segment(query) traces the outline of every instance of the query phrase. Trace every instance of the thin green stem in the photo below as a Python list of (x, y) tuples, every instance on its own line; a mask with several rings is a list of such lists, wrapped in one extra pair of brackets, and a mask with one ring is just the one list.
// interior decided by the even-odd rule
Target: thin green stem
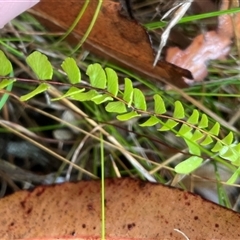
[(5, 43), (1, 40), (0, 39), (0, 44), (4, 46), (5, 47), (14, 54), (18, 57), (22, 58), (24, 56), (23, 53), (21, 53), (9, 45)]
[(89, 2), (89, 0), (86, 0), (81, 10), (77, 16), (73, 23), (63, 36), (61, 37), (57, 43), (61, 42), (62, 41), (71, 33), (78, 23), (82, 17), (84, 13), (88, 6)]
[(97, 7), (91, 22), (86, 32), (79, 43), (77, 45), (74, 49), (72, 53), (72, 54), (76, 52), (82, 45), (86, 40), (90, 33), (95, 23), (101, 8), (103, 0), (99, 0), (98, 3)]
[[(240, 12), (240, 8), (234, 8), (232, 9), (224, 10), (207, 13), (194, 15), (190, 16), (183, 17), (178, 23), (183, 23), (190, 22), (207, 18), (214, 17), (226, 14), (232, 14)], [(168, 22), (162, 21), (158, 22), (154, 22), (143, 25), (149, 30), (153, 30), (159, 28), (164, 27), (166, 26)]]
[(101, 235), (101, 239), (104, 240), (105, 240), (105, 186), (104, 182), (105, 178), (104, 175), (104, 144), (102, 134), (100, 134), (100, 142), (101, 160), (101, 217), (102, 215), (101, 222), (101, 230), (102, 228)]

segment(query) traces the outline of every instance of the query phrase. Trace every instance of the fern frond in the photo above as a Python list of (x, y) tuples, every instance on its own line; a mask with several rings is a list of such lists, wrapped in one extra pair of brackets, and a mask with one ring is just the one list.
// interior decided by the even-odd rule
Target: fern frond
[[(209, 124), (210, 120), (206, 114), (200, 112), (196, 109), (193, 110), (189, 117), (186, 117), (185, 109), (181, 101), (176, 101), (173, 106), (174, 110), (172, 116), (167, 115), (165, 103), (161, 95), (156, 94), (153, 96), (154, 104), (154, 110), (148, 109), (144, 94), (139, 88), (133, 88), (133, 83), (129, 78), (125, 78), (124, 89), (119, 89), (118, 77), (116, 72), (110, 68), (103, 69), (101, 65), (97, 63), (89, 65), (86, 72), (89, 78), (90, 89), (82, 88), (78, 87), (81, 80), (81, 73), (74, 59), (68, 58), (63, 61), (61, 66), (71, 84), (67, 92), (60, 97), (51, 100), (55, 101), (64, 98), (69, 98), (76, 101), (91, 101), (97, 104), (101, 104), (105, 103), (105, 111), (115, 113), (118, 120), (125, 121), (144, 115), (150, 116), (145, 122), (138, 125), (142, 127), (148, 127), (160, 124), (158, 131), (170, 131), (174, 133), (176, 137), (182, 138), (188, 147), (189, 152), (192, 156), (176, 166), (174, 170), (178, 173), (187, 174), (200, 166), (203, 161), (202, 155), (205, 149), (208, 149), (209, 157), (217, 155), (223, 159), (229, 161), (236, 166), (240, 166), (240, 143), (234, 143), (234, 136), (231, 131), (222, 139), (218, 136), (221, 129), (220, 123), (216, 122), (213, 125)], [(27, 63), (40, 81), (52, 79), (53, 68), (46, 56), (38, 52), (34, 52), (26, 58)], [(42, 92), (46, 91), (50, 85), (51, 81), (40, 83), (38, 87), (29, 93), (19, 99), (25, 101)], [(12, 67), (5, 55), (0, 52), (0, 75), (4, 77), (11, 71)], [(0, 84), (0, 90), (16, 81), (12, 79), (3, 79)]]

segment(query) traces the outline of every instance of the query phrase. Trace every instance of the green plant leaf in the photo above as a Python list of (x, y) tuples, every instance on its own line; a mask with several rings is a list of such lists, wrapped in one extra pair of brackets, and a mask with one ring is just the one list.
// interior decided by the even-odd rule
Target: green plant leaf
[(150, 127), (155, 125), (159, 123), (161, 121), (155, 116), (151, 116), (148, 120), (141, 124), (139, 124), (139, 126), (144, 127)]
[(16, 81), (16, 79), (2, 79), (0, 82), (0, 89), (2, 89), (6, 87)]
[(233, 147), (235, 151), (240, 153), (240, 143), (237, 144), (233, 146), (235, 147)]
[(238, 167), (240, 166), (240, 157), (238, 154), (238, 157), (235, 161), (231, 161), (231, 164)]
[(98, 104), (98, 105), (103, 103), (107, 101), (111, 101), (114, 99), (107, 94), (102, 94), (104, 95), (98, 95), (92, 98), (91, 100), (96, 104)]
[(229, 179), (227, 182), (227, 184), (234, 184), (238, 179), (240, 175), (240, 168), (238, 168)]
[(65, 72), (66, 73), (71, 84), (75, 84), (80, 83), (81, 79), (81, 75), (80, 70), (77, 65), (75, 60), (72, 58), (69, 57), (65, 59), (61, 65), (62, 68)]
[(123, 96), (123, 100), (127, 102), (128, 107), (130, 107), (132, 103), (133, 99), (133, 88), (132, 81), (130, 79), (126, 78), (123, 80), (125, 80), (125, 84)]
[(2, 50), (0, 50), (0, 76), (6, 76), (12, 72), (13, 70), (11, 62), (10, 62)]
[(213, 152), (219, 152), (222, 148), (223, 147), (220, 141), (217, 141), (213, 148), (210, 150)]
[(188, 147), (189, 154), (190, 152), (192, 155), (201, 156), (201, 150), (198, 143), (196, 141), (192, 141), (191, 139), (193, 136), (192, 132), (187, 132), (184, 136), (184, 138), (183, 138)]
[(125, 113), (127, 111), (126, 106), (123, 102), (117, 101), (116, 102), (112, 102), (108, 103), (106, 107), (105, 108), (107, 112), (121, 113)]
[(191, 116), (188, 118), (187, 122), (190, 124), (196, 125), (198, 123), (199, 119), (199, 111), (195, 109), (194, 109)]
[(223, 146), (223, 147), (219, 152), (219, 156), (222, 157), (222, 158), (230, 161), (233, 162), (237, 161), (239, 157), (239, 152), (234, 151), (234, 149), (230, 146)]
[(179, 119), (183, 119), (185, 116), (185, 114), (183, 106), (181, 102), (179, 101), (177, 101), (173, 104), (175, 105), (174, 110), (173, 117)]
[(208, 118), (206, 114), (202, 114), (202, 116), (199, 124), (198, 125), (199, 128), (204, 128), (208, 127)]
[(234, 137), (232, 132), (228, 132), (230, 133), (223, 139), (222, 140), (223, 143), (227, 145), (228, 145), (232, 144), (233, 140), (233, 136)]
[(47, 56), (37, 51), (34, 51), (33, 53), (29, 55), (26, 59), (27, 64), (29, 65), (39, 80), (51, 80), (52, 78), (53, 73), (53, 69), (51, 64), (48, 59)]
[(136, 117), (142, 116), (141, 115), (134, 111), (121, 115), (119, 115), (118, 114), (117, 119), (121, 121), (126, 121)]
[(228, 146), (223, 146), (223, 147), (219, 152), (219, 156), (225, 159), (230, 161), (234, 164), (238, 165), (240, 162), (240, 153), (238, 144), (236, 145), (237, 144), (232, 144)]
[(197, 141), (203, 138), (204, 136), (204, 134), (198, 130), (196, 129), (194, 132), (192, 137), (191, 140), (192, 141), (196, 142)]
[(104, 70), (100, 64), (96, 63), (94, 64), (90, 64), (87, 69), (86, 74), (89, 76), (91, 85), (93, 87), (101, 89), (105, 89), (106, 87), (106, 75)]
[(175, 166), (175, 171), (180, 174), (188, 174), (195, 170), (196, 169), (202, 164), (203, 160), (201, 157), (196, 156), (192, 156), (182, 162)]
[(202, 146), (206, 146), (212, 143), (213, 142), (213, 138), (212, 140), (211, 136), (207, 135), (204, 140), (200, 143)]
[(182, 125), (176, 136), (185, 136), (188, 132), (192, 131), (192, 128), (189, 126), (185, 124), (182, 124)]
[(164, 102), (161, 96), (157, 94), (156, 94), (153, 96), (154, 100), (154, 110), (155, 114), (162, 114), (166, 113), (165, 103)]
[(160, 131), (168, 131), (172, 129), (177, 125), (178, 125), (178, 122), (174, 121), (176, 120), (168, 119), (165, 123), (161, 123), (164, 125), (159, 129), (157, 130)]
[(50, 100), (52, 101), (56, 101), (67, 97), (72, 96), (81, 92), (84, 92), (85, 90), (85, 88), (81, 89), (77, 88), (73, 86), (71, 87), (70, 87), (68, 91), (63, 95), (57, 98), (54, 98)]
[(209, 133), (214, 135), (217, 136), (218, 136), (220, 129), (220, 125), (217, 121), (211, 129), (210, 129)]
[(240, 164), (240, 143), (236, 144), (236, 145), (234, 144), (230, 145), (234, 154), (234, 158), (232, 162), (231, 160), (232, 165), (238, 166), (239, 168)]
[(147, 108), (145, 99), (144, 95), (142, 91), (136, 88), (134, 88), (133, 93), (133, 99), (135, 108), (139, 109), (140, 110), (146, 111)]
[(96, 96), (100, 95), (99, 94), (96, 90), (91, 90), (87, 92), (82, 92), (75, 94), (71, 95), (71, 99), (83, 102), (84, 101), (89, 101)]
[(31, 98), (32, 98), (38, 94), (39, 94), (46, 91), (48, 89), (49, 85), (45, 83), (40, 84), (36, 89), (35, 89), (31, 92), (27, 94), (20, 97), (21, 102), (22, 101), (26, 101), (30, 99)]
[(117, 74), (114, 70), (110, 68), (106, 68), (105, 71), (106, 71), (107, 79), (107, 91), (111, 93), (114, 97), (116, 97), (119, 89), (118, 78)]

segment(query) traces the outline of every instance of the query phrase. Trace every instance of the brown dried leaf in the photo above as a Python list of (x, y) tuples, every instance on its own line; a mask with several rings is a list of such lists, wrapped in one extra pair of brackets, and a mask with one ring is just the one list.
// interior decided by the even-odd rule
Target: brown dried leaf
[[(239, 224), (240, 214), (234, 212), (202, 199), (201, 197), (176, 189), (164, 186), (160, 184), (156, 184), (130, 179), (106, 179), (106, 231), (107, 239), (185, 239), (178, 230), (185, 234), (190, 239), (240, 239)], [(98, 239), (101, 235), (101, 213), (100, 198), (101, 190), (100, 181), (87, 181), (89, 182), (68, 183), (50, 186), (42, 186), (38, 187), (31, 192), (27, 191), (21, 191), (0, 200), (0, 239), (15, 239), (44, 238), (50, 239), (54, 237), (66, 238), (69, 237), (88, 239)]]
[[(203, 81), (208, 74), (207, 67), (207, 62), (210, 60), (222, 59), (228, 55), (230, 51), (231, 47), (232, 39), (235, 33), (236, 38), (239, 38), (239, 34), (236, 34), (239, 32), (240, 18), (240, 14), (235, 14), (234, 18), (229, 15), (223, 15), (219, 16), (218, 21), (218, 27), (216, 31), (209, 31), (198, 36), (193, 39), (192, 43), (186, 50), (182, 50), (177, 47), (169, 48), (167, 51), (166, 61), (173, 63), (180, 67), (187, 69), (192, 73), (194, 81), (199, 81)], [(225, 10), (231, 7), (232, 0), (225, 0), (227, 1), (222, 1), (221, 10)], [(192, 83), (193, 81), (186, 79), (185, 81), (188, 83)], [(237, 29), (234, 33), (234, 26)]]
[[(230, 50), (231, 42), (232, 44), (231, 38), (219, 34), (215, 31), (210, 31), (203, 34), (199, 35), (195, 38), (190, 46), (185, 50), (181, 50), (177, 47), (172, 47), (168, 49), (167, 54), (166, 60), (181, 67), (185, 68), (191, 71), (193, 75), (194, 81), (199, 81), (203, 81), (208, 74), (207, 67), (207, 63), (209, 60), (222, 59), (227, 56)], [(185, 81), (188, 83), (194, 82), (191, 80), (190, 81), (186, 79)]]
[[(188, 71), (165, 62), (159, 62), (155, 69), (153, 66), (153, 52), (146, 33), (144, 29), (135, 22), (123, 17), (119, 13), (120, 4), (110, 1), (103, 1), (102, 7), (96, 22), (88, 38), (84, 44), (85, 48), (111, 61), (119, 64), (140, 74), (157, 81), (174, 83), (173, 84), (180, 87), (187, 86), (181, 77), (183, 76), (191, 78), (191, 73)], [(61, 4), (56, 4), (56, 1), (52, 0), (43, 0), (38, 4), (30, 12), (42, 22), (42, 24), (53, 31), (58, 31), (61, 29), (68, 29), (71, 25), (83, 6), (84, 1), (75, 1), (71, 0), (67, 1), (62, 1)], [(90, 1), (89, 5), (79, 23), (74, 30), (69, 40), (75, 44), (80, 41), (81, 38), (85, 33), (93, 17), (98, 1)]]

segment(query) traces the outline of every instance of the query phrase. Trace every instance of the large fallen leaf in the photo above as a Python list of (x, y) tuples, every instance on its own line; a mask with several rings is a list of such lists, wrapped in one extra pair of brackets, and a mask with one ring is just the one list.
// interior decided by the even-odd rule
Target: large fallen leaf
[[(193, 194), (159, 184), (155, 184), (131, 179), (106, 179), (106, 198), (105, 202), (106, 216), (106, 234), (109, 239), (185, 239), (182, 232), (190, 239), (240, 239), (239, 224), (240, 214), (234, 212), (207, 201)], [(42, 186), (38, 187), (32, 191), (21, 191), (0, 200), (0, 239), (14, 239), (43, 238), (50, 239), (54, 237), (63, 238), (73, 236), (76, 238), (97, 237), (101, 237), (101, 213), (100, 200), (101, 190), (100, 181), (87, 181), (89, 182), (68, 183), (50, 186)]]
[[(103, 57), (150, 78), (156, 81), (168, 82), (180, 87), (187, 86), (181, 77), (191, 78), (191, 73), (188, 71), (161, 60), (156, 67), (153, 67), (153, 51), (149, 42), (148, 36), (142, 26), (133, 21), (121, 16), (119, 13), (120, 4), (115, 2), (106, 0), (102, 2), (102, 7), (95, 24), (91, 32), (84, 45), (85, 48)], [(53, 0), (41, 0), (30, 12), (41, 21), (42, 24), (53, 31), (58, 31), (61, 29), (67, 30), (74, 21), (83, 6), (84, 1), (75, 1), (71, 0), (67, 1), (62, 1), (61, 4)], [(87, 30), (92, 19), (98, 3), (98, 1), (90, 1), (89, 5), (71, 35), (70, 41), (75, 44), (80, 41)]]

